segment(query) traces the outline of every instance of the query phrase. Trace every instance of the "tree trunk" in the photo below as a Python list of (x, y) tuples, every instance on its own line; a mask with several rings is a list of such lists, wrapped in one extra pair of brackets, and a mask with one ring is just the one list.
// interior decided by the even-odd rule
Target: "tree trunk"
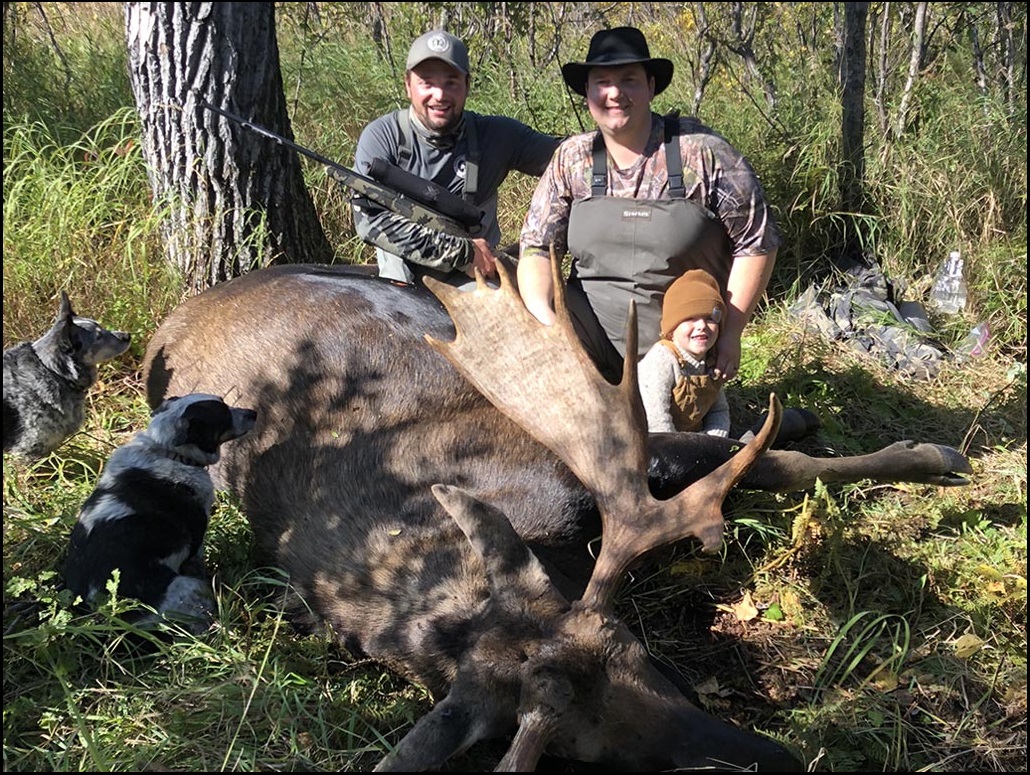
[(731, 4), (729, 11), (731, 15), (730, 25), (733, 37), (725, 44), (730, 51), (741, 57), (749, 74), (761, 84), (767, 106), (771, 113), (775, 113), (777, 105), (775, 84), (764, 76), (759, 66), (754, 47), (754, 43), (757, 31), (757, 19), (759, 11), (756, 3), (746, 9), (743, 1)]
[(888, 110), (886, 104), (886, 91), (890, 65), (889, 50), (891, 27), (891, 2), (884, 2), (880, 20), (880, 30), (878, 50), (878, 63), (874, 103), (881, 135), (886, 136), (889, 130), (889, 123)]
[(131, 85), (142, 123), (142, 147), (155, 200), (168, 208), (163, 233), (168, 259), (182, 272), (189, 294), (194, 294), (213, 284), (271, 263), (331, 261), (332, 253), (305, 185), (298, 154), (201, 106), (205, 102), (293, 140), (287, 113), (275, 29), (273, 2), (148, 3), (127, 2), (126, 27)]
[[(862, 213), (864, 202), (864, 111), (866, 44), (865, 30), (868, 7), (868, 2), (847, 2), (845, 6), (844, 28), (841, 67), (842, 131), (842, 151), (841, 192), (842, 208), (846, 213)], [(853, 250), (859, 246), (853, 244), (848, 246)]]
[[(1017, 60), (1021, 60), (1021, 66), (1025, 76), (1026, 65), (1025, 44), (1025, 24), (1022, 25), (1023, 33), (1023, 45), (1017, 48), (1014, 32), (1021, 26), (1013, 23), (1013, 3), (997, 2), (995, 6), (997, 17), (997, 35), (999, 55), (999, 67), (1004, 95), (1004, 103), (1007, 107), (1010, 115), (1015, 116), (1017, 104), (1016, 96), (1017, 90), (1017, 80), (1025, 82), (1025, 78), (1017, 78)], [(1023, 56), (1018, 58), (1017, 51), (1021, 47), (1023, 51)]]
[(713, 76), (717, 58), (717, 49), (716, 42), (709, 33), (710, 29), (703, 3), (696, 3), (692, 5), (696, 32), (695, 37), (697, 56), (697, 63), (691, 62), (694, 66), (693, 80), (696, 85), (692, 102), (692, 116), (699, 116), (702, 101), (704, 97), (705, 91)]
[(912, 40), (909, 64), (908, 75), (903, 90), (895, 126), (895, 137), (899, 137), (904, 134), (908, 123), (908, 109), (920, 70), (923, 56), (924, 38), (926, 26), (927, 2), (918, 2), (916, 6), (916, 11), (912, 34)]

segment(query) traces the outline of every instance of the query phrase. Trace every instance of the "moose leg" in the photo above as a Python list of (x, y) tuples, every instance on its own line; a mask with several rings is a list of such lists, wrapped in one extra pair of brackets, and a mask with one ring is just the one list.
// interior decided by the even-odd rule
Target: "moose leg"
[(972, 468), (967, 458), (952, 448), (934, 444), (925, 444), (912, 441), (898, 441), (879, 451), (865, 455), (839, 458), (816, 458), (794, 451), (775, 451), (766, 461), (768, 468), (759, 466), (752, 470), (754, 481), (749, 477), (741, 482), (742, 487), (775, 490), (780, 482), (779, 491), (808, 489), (814, 486), (816, 477), (824, 482), (852, 482), (867, 479), (885, 483), (905, 482), (943, 486), (963, 486), (969, 482), (962, 474), (972, 474)]
[[(908, 441), (899, 441), (870, 454), (835, 458), (820, 458), (790, 450), (770, 450), (758, 459), (737, 485), (744, 489), (784, 492), (803, 491), (813, 488), (817, 479), (825, 483), (871, 480), (883, 483), (907, 482), (943, 486), (961, 486), (969, 483), (963, 474), (972, 474), (972, 468), (968, 459), (952, 447)], [(698, 434), (652, 433), (648, 441), (650, 454), (649, 477), (652, 492), (659, 498), (669, 497), (694, 481), (706, 475), (721, 463), (730, 458), (740, 445), (739, 441)]]

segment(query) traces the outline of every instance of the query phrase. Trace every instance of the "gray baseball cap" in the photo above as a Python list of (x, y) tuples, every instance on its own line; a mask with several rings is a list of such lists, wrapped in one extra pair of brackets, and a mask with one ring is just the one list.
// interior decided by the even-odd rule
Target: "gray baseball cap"
[(454, 67), (467, 76), (470, 70), (467, 47), (460, 39), (442, 30), (433, 30), (422, 35), (413, 42), (409, 51), (406, 64), (406, 70), (411, 70), (423, 62), (430, 59), (438, 59)]

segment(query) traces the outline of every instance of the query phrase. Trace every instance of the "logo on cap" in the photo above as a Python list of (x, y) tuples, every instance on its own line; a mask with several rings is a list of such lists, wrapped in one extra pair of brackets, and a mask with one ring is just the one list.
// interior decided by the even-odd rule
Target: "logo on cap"
[(442, 53), (447, 51), (450, 47), (450, 43), (444, 35), (434, 35), (427, 40), (426, 44), (428, 49), (436, 53)]

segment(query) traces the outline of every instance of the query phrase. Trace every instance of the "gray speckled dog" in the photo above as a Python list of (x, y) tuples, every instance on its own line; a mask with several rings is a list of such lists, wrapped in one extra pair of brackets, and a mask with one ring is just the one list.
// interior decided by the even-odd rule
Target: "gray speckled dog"
[(97, 379), (97, 364), (121, 355), (130, 345), (130, 334), (106, 329), (95, 320), (75, 315), (66, 293), (62, 292), (59, 312), (51, 329), (36, 341), (21, 343), (3, 352), (3, 450), (28, 461), (46, 456), (83, 426), (86, 393)]

